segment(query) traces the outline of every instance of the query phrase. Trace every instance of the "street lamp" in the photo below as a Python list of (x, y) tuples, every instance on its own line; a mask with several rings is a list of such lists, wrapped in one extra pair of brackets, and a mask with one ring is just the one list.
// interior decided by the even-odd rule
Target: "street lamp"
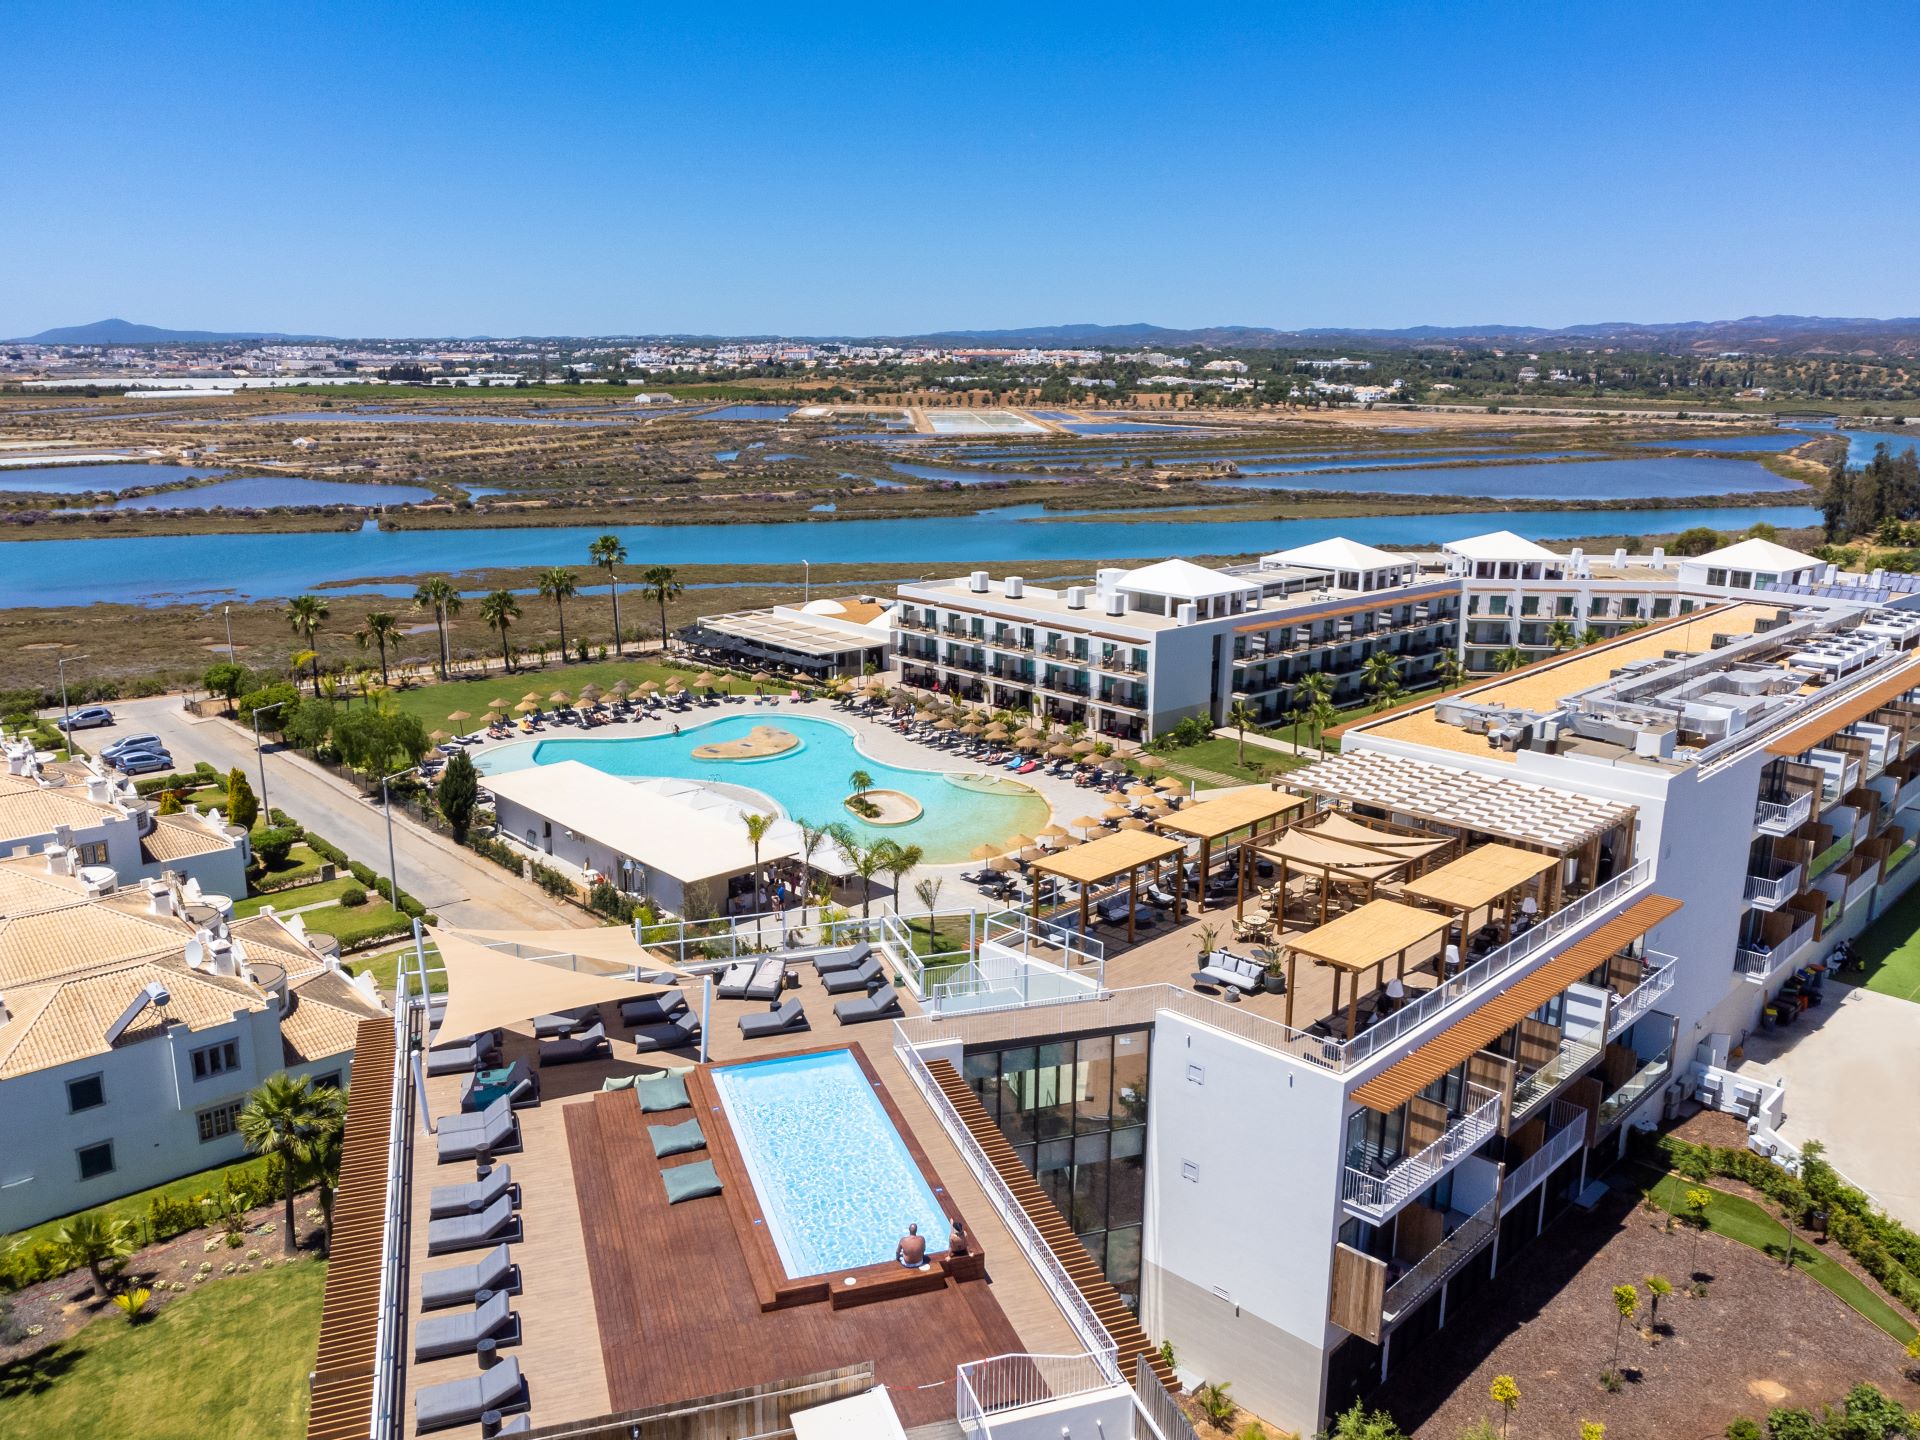
[(71, 743), (70, 710), (66, 683), (64, 675), (64, 664), (71, 660), (76, 663), (91, 657), (85, 655), (70, 657), (57, 657), (56, 662), (58, 667), (63, 709), (63, 731), (67, 736), (69, 753), (72, 754)]
[(803, 606), (810, 601), (810, 564), (808, 560), (803, 559), (799, 562), (803, 565)]
[(230, 664), (235, 660), (235, 653), (231, 630), (230, 605), (223, 605), (223, 619), (225, 623), (226, 638)]
[(289, 702), (274, 702), (257, 708), (250, 712), (254, 732), (260, 781), (260, 803), (262, 812), (266, 814), (269, 824), (272, 824), (272, 814), (267, 792), (266, 773), (264, 765), (264, 753), (262, 748), (259, 717), (261, 713), (280, 709)]
[(381, 775), (382, 798), (389, 855), (390, 903), (395, 912), (400, 912), (400, 892), (397, 881), (397, 865), (390, 804), (389, 781), (417, 773), (421, 768), (417, 765), (389, 775)]

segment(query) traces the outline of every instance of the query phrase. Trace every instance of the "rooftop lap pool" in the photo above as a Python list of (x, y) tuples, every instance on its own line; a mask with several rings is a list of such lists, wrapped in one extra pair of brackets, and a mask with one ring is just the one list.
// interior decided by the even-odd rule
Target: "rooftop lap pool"
[(944, 1250), (950, 1221), (857, 1056), (842, 1049), (717, 1067), (710, 1072), (778, 1254), (790, 1278), (819, 1275), (889, 1262), (909, 1223), (917, 1224), (931, 1251)]
[[(660, 777), (746, 787), (767, 796), (790, 819), (817, 827), (840, 822), (867, 846), (884, 839), (921, 847), (926, 864), (959, 864), (980, 844), (999, 844), (1015, 834), (1031, 834), (1049, 821), (1050, 807), (1036, 791), (1009, 776), (956, 774), (886, 764), (862, 752), (852, 732), (832, 721), (759, 709), (686, 727), (677, 735), (667, 733), (602, 739), (564, 737), (504, 747), (475, 757), (482, 772), (489, 775), (572, 759), (622, 779)], [(856, 769), (871, 777), (871, 788), (904, 792), (921, 806), (920, 816), (902, 823), (872, 825), (851, 814), (844, 805)], [(695, 758), (695, 749), (748, 740), (755, 728), (770, 725), (789, 732), (801, 743), (777, 755), (722, 760)]]

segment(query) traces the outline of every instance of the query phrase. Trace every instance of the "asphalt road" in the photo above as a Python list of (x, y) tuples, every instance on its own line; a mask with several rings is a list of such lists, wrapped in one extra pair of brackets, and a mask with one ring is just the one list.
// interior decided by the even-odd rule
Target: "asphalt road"
[[(448, 924), (477, 929), (578, 928), (587, 921), (580, 912), (553, 901), (497, 867), (395, 812), (393, 838), (400, 886)], [(269, 802), (384, 876), (388, 869), (387, 827), (377, 793), (370, 802), (354, 788), (296, 754), (267, 746), (265, 804)], [(202, 759), (225, 772), (241, 766), (257, 790), (262, 785), (251, 732), (223, 719), (197, 717), (185, 709), (177, 695), (114, 703), (115, 726), (80, 731), (75, 738), (88, 752), (97, 752), (116, 738), (135, 733), (154, 733), (167, 745), (178, 770), (189, 770)]]

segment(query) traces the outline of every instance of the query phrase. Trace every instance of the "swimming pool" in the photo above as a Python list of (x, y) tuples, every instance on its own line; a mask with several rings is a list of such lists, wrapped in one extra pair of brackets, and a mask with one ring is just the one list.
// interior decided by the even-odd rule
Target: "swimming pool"
[[(667, 733), (606, 739), (563, 737), (503, 746), (475, 757), (480, 771), (490, 775), (572, 759), (621, 778), (662, 777), (744, 786), (766, 795), (791, 819), (814, 826), (844, 823), (863, 845), (885, 838), (922, 848), (927, 864), (960, 863), (980, 844), (998, 844), (1017, 834), (1031, 834), (1048, 823), (1051, 808), (1037, 792), (996, 772), (991, 787), (941, 772), (885, 764), (861, 751), (852, 732), (832, 721), (750, 706), (747, 712), (686, 727), (678, 736)], [(850, 792), (849, 777), (856, 769), (867, 772), (874, 788), (900, 790), (922, 806), (919, 818), (902, 824), (872, 825), (854, 816), (842, 803)], [(691, 753), (696, 747), (744, 738), (758, 725), (786, 729), (802, 743), (780, 755), (747, 760), (699, 760)]]
[(917, 1223), (931, 1250), (945, 1249), (948, 1231), (947, 1216), (853, 1053), (845, 1049), (717, 1067), (711, 1073), (783, 1265), (791, 1278), (819, 1275), (889, 1261), (909, 1223)]

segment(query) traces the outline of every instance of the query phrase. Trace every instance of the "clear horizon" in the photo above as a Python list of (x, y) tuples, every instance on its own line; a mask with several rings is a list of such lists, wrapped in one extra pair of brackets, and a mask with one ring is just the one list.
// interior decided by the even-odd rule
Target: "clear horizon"
[(167, 328), (383, 336), (693, 334), (908, 334), (1088, 323), (1284, 329), (1677, 322), (1781, 314), (1887, 318), (1920, 315), (1910, 241), (1920, 222), (1909, 137), (1920, 132), (1920, 94), (1896, 80), (1874, 91), (1885, 58), (1920, 50), (1920, 11), (1841, 4), (1741, 23), (1743, 12), (1623, 6), (1570, 16), (1502, 5), (1219, 15), (1120, 10), (1095, 17), (980, 11), (960, 30), (872, 9), (813, 16), (735, 8), (723, 17), (585, 6), (554, 16), (480, 3), (454, 15), (291, 6), (235, 11), (16, 6), (0, 74), (20, 123), (0, 139), (9, 195), (0, 223), (12, 286), (0, 292), (0, 334), (23, 336), (111, 316)]

